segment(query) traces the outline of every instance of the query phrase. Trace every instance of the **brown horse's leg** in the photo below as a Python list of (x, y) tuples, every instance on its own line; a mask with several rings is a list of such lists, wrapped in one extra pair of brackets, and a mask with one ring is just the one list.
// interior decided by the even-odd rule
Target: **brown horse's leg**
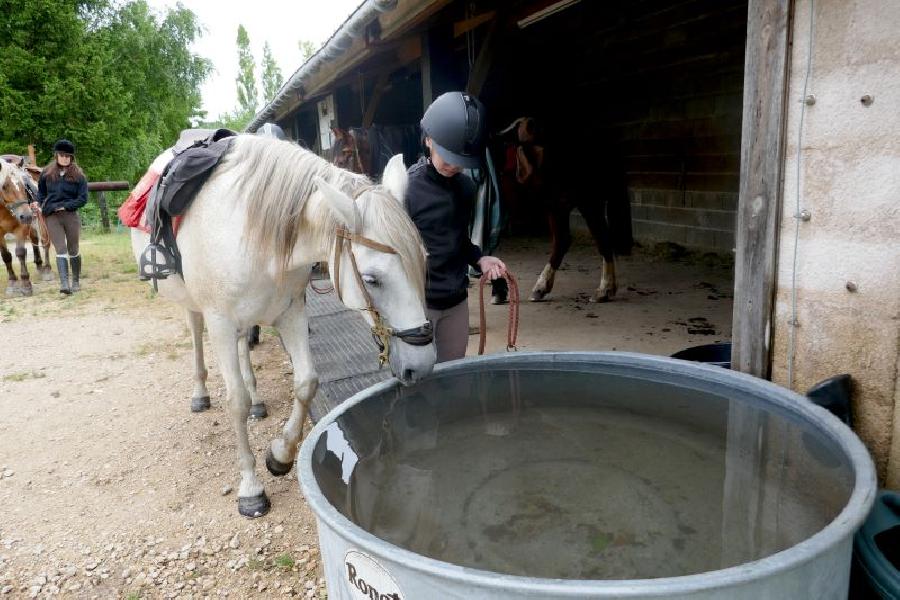
[(29, 240), (31, 244), (33, 253), (33, 258), (36, 270), (39, 273), (43, 273), (44, 269), (44, 262), (42, 259), (40, 252), (39, 241), (36, 226), (32, 226), (29, 231)]
[(590, 302), (608, 302), (614, 297), (617, 291), (617, 286), (615, 268), (615, 262), (611, 234), (606, 215), (606, 200), (600, 200), (594, 205), (582, 205), (578, 207), (585, 219), (599, 252), (603, 258), (603, 264), (600, 284), (590, 298)]
[(572, 243), (569, 221), (570, 206), (561, 199), (554, 199), (553, 204), (547, 214), (551, 237), (551, 244), (552, 248), (549, 263), (545, 266), (533, 288), (530, 300), (535, 302), (544, 300), (547, 294), (552, 291), (556, 272), (559, 268), (565, 255)]
[(32, 285), (30, 279), (30, 275), (27, 268), (27, 253), (24, 241), (17, 241), (15, 253), (20, 265), (20, 289), (23, 296), (31, 296), (33, 293)]
[(8, 279), (8, 284), (5, 294), (12, 296), (21, 294), (20, 290), (19, 283), (12, 266), (12, 255), (6, 246), (5, 240), (2, 237), (2, 233), (0, 233), (0, 256), (1, 256), (7, 271)]
[(53, 275), (50, 257), (50, 251), (51, 241), (48, 227), (45, 219), (43, 215), (39, 213), (36, 231), (39, 227), (40, 233), (40, 239), (43, 250), (44, 267), (40, 274), (43, 281), (53, 281)]
[(43, 240), (43, 254), (44, 266), (40, 276), (43, 281), (52, 281), (54, 278), (51, 265), (50, 256), (50, 243), (49, 236), (46, 237), (48, 238)]

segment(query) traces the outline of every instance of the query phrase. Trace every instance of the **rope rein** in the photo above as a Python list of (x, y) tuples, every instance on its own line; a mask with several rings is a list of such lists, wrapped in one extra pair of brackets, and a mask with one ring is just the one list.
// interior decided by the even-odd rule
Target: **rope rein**
[[(512, 351), (518, 350), (516, 345), (519, 322), (519, 292), (517, 282), (511, 272), (507, 271), (503, 276), (508, 283), (509, 291), (509, 314), (506, 351)], [(485, 346), (487, 329), (483, 290), (486, 282), (490, 281), (488, 274), (483, 274), (479, 282), (479, 310), (480, 314), (479, 343), (478, 355), (483, 355)]]

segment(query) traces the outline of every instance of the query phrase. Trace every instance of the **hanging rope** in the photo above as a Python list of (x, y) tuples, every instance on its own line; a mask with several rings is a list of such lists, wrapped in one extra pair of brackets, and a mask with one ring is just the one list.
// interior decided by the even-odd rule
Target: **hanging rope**
[[(519, 293), (517, 283), (515, 278), (508, 270), (503, 276), (507, 281), (509, 289), (509, 314), (507, 340), (506, 351), (517, 350), (516, 344), (519, 321)], [(484, 354), (486, 338), (486, 317), (484, 303), (484, 295), (483, 291), (486, 282), (490, 281), (488, 274), (483, 274), (479, 283), (480, 335), (478, 355)]]

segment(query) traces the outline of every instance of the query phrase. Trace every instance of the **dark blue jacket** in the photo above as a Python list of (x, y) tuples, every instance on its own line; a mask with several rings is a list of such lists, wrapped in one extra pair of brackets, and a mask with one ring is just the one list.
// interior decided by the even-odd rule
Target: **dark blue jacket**
[(86, 179), (82, 176), (75, 181), (68, 181), (64, 177), (60, 177), (53, 181), (48, 180), (46, 176), (46, 168), (40, 177), (38, 187), (38, 198), (43, 214), (50, 214), (61, 208), (70, 211), (76, 211), (87, 203), (88, 192)]
[(424, 158), (408, 169), (408, 187), (406, 195), (406, 205), (408, 213), (420, 232), (427, 251), (426, 305), (431, 309), (443, 310), (453, 307), (467, 298), (467, 265), (476, 266), (483, 252), (469, 240), (469, 225), (475, 191), (474, 181), (463, 173), (448, 179), (441, 175)]

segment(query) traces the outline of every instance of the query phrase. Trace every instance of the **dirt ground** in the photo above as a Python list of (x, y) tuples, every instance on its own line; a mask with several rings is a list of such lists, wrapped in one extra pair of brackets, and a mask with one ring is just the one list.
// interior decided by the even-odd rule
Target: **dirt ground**
[[(273, 478), (260, 463), (267, 444), (289, 415), (290, 366), (275, 337), (264, 331), (262, 345), (253, 352), (260, 392), (269, 406), (270, 417), (250, 425), (250, 437), (273, 510), (265, 517), (251, 521), (239, 516), (236, 509), (237, 477), (231, 427), (223, 403), (224, 388), (215, 361), (209, 358), (212, 410), (202, 414), (189, 413), (191, 360), (189, 335), (179, 311), (136, 280), (125, 235), (87, 238), (82, 248), (85, 264), (84, 291), (68, 299), (59, 296), (55, 282), (35, 282), (35, 297), (0, 299), (3, 359), (0, 363), (0, 522), (0, 597), (130, 598), (325, 597), (314, 518), (299, 492), (296, 475)], [(612, 304), (591, 304), (586, 300), (599, 279), (599, 260), (584, 240), (571, 251), (549, 302), (521, 304), (520, 350), (621, 350), (668, 354), (687, 346), (730, 339), (732, 267), (718, 256), (674, 258), (666, 247), (619, 259), (619, 294)], [(544, 262), (544, 242), (518, 239), (497, 251), (519, 277), (524, 299)], [(503, 351), (507, 307), (488, 306), (488, 351)], [(474, 292), (469, 306), (477, 324), (477, 303)], [(477, 336), (470, 337), (470, 354), (477, 349)]]

